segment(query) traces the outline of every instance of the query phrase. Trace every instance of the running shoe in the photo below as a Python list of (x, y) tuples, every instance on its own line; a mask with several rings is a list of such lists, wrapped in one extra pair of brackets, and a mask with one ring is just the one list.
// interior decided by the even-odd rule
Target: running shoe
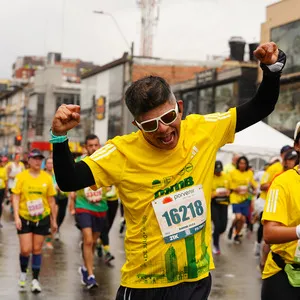
[(221, 254), (220, 248), (215, 246), (213, 246), (212, 252), (214, 253), (212, 254), (219, 255)]
[(88, 274), (87, 270), (83, 270), (83, 269), (82, 265), (81, 267), (79, 267), (78, 271), (81, 277), (81, 282), (83, 285), (87, 285)]
[(105, 259), (105, 263), (108, 263), (114, 259), (116, 258), (112, 255), (110, 254), (112, 253), (108, 252), (105, 254), (104, 261)]
[(20, 275), (18, 285), (19, 283), (20, 291), (25, 291), (26, 287), (26, 273), (22, 272)]
[(58, 241), (59, 239), (60, 241), (60, 236), (59, 232), (56, 232), (54, 236), (54, 239)]
[(45, 244), (45, 248), (48, 249), (53, 250), (54, 248), (52, 244), (52, 242), (46, 242)]
[(96, 282), (95, 277), (94, 275), (90, 275), (87, 279), (86, 284), (87, 288), (90, 289), (98, 287), (98, 283)]
[(234, 243), (237, 244), (241, 244), (241, 241), (240, 237), (241, 239), (240, 235), (235, 235), (234, 239)]
[(228, 232), (228, 239), (231, 240), (232, 239), (233, 231), (233, 226), (231, 226)]
[(40, 293), (42, 291), (39, 281), (37, 279), (33, 279), (31, 283), (31, 291), (34, 293)]

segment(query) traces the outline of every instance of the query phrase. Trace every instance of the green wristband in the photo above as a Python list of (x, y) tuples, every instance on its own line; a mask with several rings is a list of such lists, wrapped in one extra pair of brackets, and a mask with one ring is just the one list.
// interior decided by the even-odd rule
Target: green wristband
[(59, 136), (57, 136), (53, 134), (52, 129), (50, 129), (50, 133), (51, 139), (50, 137), (49, 142), (53, 144), (57, 143), (61, 143), (65, 142), (68, 138), (67, 135)]

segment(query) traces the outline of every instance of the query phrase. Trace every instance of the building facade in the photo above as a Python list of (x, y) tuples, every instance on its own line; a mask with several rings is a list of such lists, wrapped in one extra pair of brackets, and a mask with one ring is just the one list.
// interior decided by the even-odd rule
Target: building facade
[[(273, 41), (287, 54), (287, 62), (281, 78), (281, 89), (279, 99), (274, 112), (267, 118), (267, 123), (276, 129), (292, 137), (297, 122), (300, 121), (300, 0), (283, 0), (267, 7), (266, 12), (266, 22), (261, 25), (261, 42)], [(260, 72), (259, 81), (261, 80), (261, 74)]]
[(61, 53), (48, 52), (47, 56), (30, 56), (18, 57), (12, 67), (12, 77), (14, 80), (26, 83), (34, 76), (36, 71), (43, 69), (48, 65), (58, 65), (62, 67), (63, 80), (69, 82), (79, 83), (82, 74), (96, 67), (92, 62), (87, 62), (77, 59), (62, 58)]

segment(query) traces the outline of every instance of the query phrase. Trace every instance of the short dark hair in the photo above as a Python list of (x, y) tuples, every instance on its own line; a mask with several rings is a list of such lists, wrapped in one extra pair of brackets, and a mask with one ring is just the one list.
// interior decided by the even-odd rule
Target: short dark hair
[(85, 144), (87, 144), (87, 141), (90, 140), (98, 139), (99, 140), (98, 136), (94, 134), (90, 134), (86, 136), (85, 140)]
[(247, 157), (246, 156), (243, 156), (239, 157), (236, 163), (236, 167), (239, 171), (239, 164), (241, 160), (244, 160), (246, 163), (246, 171), (249, 170), (249, 161)]
[(154, 108), (171, 100), (171, 96), (173, 94), (169, 85), (164, 78), (157, 76), (147, 76), (132, 83), (125, 93), (125, 101), (128, 108), (131, 113), (135, 118), (142, 114), (147, 112)]

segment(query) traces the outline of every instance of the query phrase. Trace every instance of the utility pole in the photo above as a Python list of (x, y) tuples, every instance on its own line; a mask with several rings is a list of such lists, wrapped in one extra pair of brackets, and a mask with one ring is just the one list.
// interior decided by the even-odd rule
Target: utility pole
[(153, 53), (153, 41), (154, 29), (158, 22), (159, 18), (159, 4), (160, 0), (137, 0), (137, 3), (141, 10), (141, 29), (140, 54), (141, 56), (145, 56), (152, 57)]

